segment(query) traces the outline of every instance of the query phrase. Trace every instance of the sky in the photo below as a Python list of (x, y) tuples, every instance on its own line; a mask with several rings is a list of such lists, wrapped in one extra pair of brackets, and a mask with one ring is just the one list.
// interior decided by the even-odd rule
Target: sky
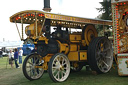
[[(20, 38), (17, 31), (15, 23), (11, 23), (9, 20), (9, 17), (18, 12), (25, 10), (42, 10), (43, 8), (43, 0), (1, 0), (0, 3), (0, 42), (4, 41), (2, 40), (9, 41), (20, 41)], [(104, 1), (102, 0), (49, 0), (51, 1), (50, 6), (51, 4), (52, 11), (50, 12), (55, 13), (57, 13), (67, 15), (82, 17), (89, 18), (96, 18), (99, 14), (97, 10), (96, 9), (96, 8), (100, 8), (102, 6), (98, 3)], [(21, 32), (21, 29), (20, 30)]]

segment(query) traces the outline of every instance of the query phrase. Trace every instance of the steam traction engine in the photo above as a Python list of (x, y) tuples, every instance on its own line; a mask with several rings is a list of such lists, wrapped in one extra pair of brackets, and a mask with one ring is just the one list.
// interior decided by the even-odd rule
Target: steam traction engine
[[(97, 30), (96, 32), (95, 24), (106, 25), (112, 25), (112, 21), (102, 20), (91, 19), (76, 17), (68, 16), (49, 13), (47, 13), (42, 11), (30, 10), (26, 10), (28, 11), (24, 11), (17, 13), (10, 17), (10, 21), (16, 23), (17, 29), (18, 29), (17, 23), (21, 23), (22, 33), (21, 40), (24, 40), (24, 42), (29, 42), (34, 43), (37, 48), (37, 52), (31, 54), (25, 58), (23, 65), (23, 73), (27, 79), (32, 80), (40, 79), (44, 72), (44, 70), (48, 70), (49, 75), (51, 79), (55, 82), (61, 82), (65, 81), (68, 77), (70, 72), (70, 69), (74, 71), (79, 71), (81, 70), (83, 66), (88, 65), (90, 66), (92, 70), (97, 72), (98, 73), (107, 73), (110, 69), (112, 65), (113, 58), (112, 47), (110, 41), (105, 37), (98, 37)], [(23, 39), (23, 35), (24, 33), (23, 28), (23, 24), (29, 24), (29, 25), (25, 27), (25, 32), (27, 36), (27, 38)]]

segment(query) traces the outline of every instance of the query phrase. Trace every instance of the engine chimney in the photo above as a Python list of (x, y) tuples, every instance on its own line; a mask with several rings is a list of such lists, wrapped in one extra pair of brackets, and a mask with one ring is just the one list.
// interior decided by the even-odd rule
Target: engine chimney
[(47, 12), (50, 12), (51, 10), (50, 4), (50, 0), (44, 0), (44, 6), (43, 10)]

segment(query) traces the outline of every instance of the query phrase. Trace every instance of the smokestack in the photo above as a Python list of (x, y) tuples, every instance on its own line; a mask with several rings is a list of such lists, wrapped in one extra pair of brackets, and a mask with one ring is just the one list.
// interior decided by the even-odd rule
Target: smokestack
[(50, 0), (44, 0), (44, 6), (43, 10), (47, 12), (50, 12), (51, 10), (50, 4)]

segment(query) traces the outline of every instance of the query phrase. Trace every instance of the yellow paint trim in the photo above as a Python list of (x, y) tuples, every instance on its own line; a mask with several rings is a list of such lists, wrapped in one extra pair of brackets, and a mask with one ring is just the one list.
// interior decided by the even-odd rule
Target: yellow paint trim
[(87, 51), (86, 50), (84, 51), (79, 51), (69, 52), (68, 57), (69, 60), (72, 61), (86, 61), (87, 59)]
[(78, 54), (77, 50), (76, 52), (69, 52), (68, 57), (69, 61), (79, 61)]

